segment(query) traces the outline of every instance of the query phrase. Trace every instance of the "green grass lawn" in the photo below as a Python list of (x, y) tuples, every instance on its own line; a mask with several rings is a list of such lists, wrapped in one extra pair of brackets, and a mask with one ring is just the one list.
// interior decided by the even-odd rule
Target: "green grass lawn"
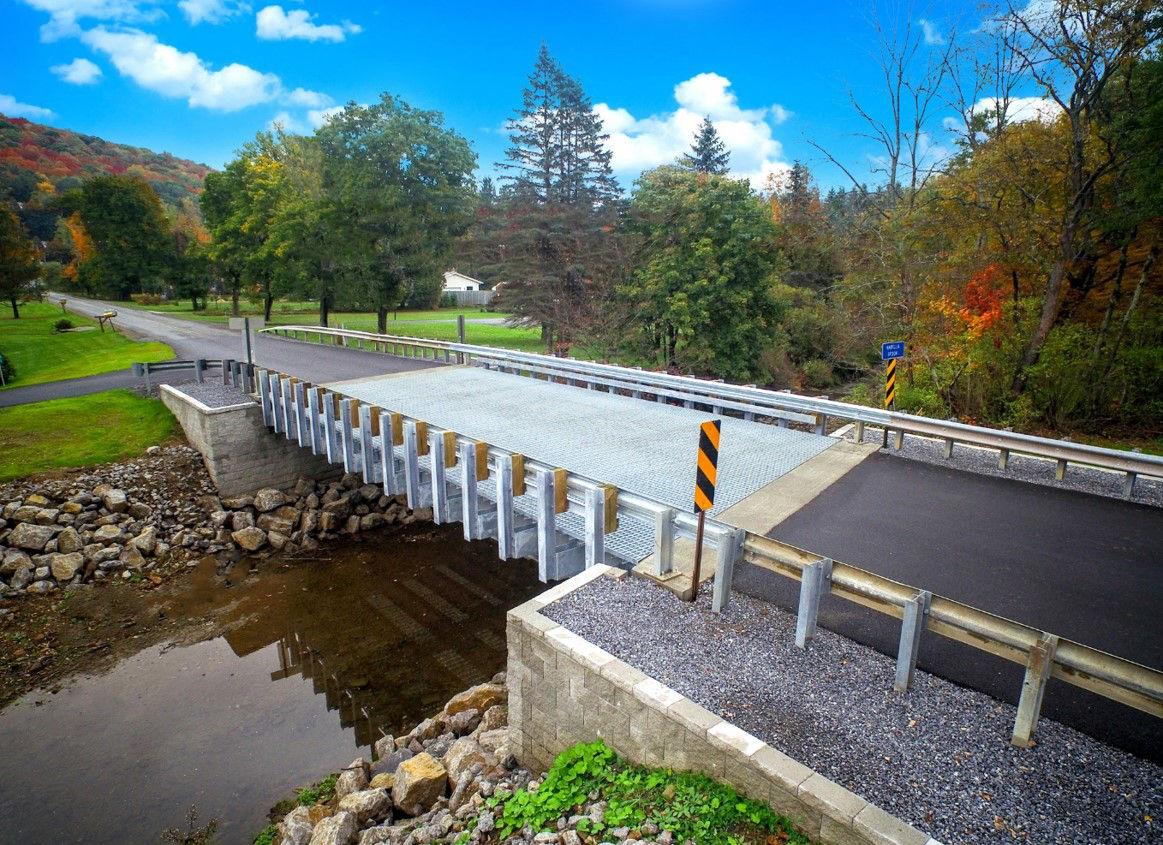
[(40, 402), (0, 409), (0, 482), (54, 469), (89, 466), (132, 457), (142, 453), (148, 446), (156, 444), (179, 432), (177, 421), (159, 400), (141, 398), (126, 390), (116, 390), (80, 397)]
[[(466, 343), (532, 352), (545, 352), (544, 343), (541, 339), (539, 328), (511, 328), (503, 325), (475, 324), (466, 324)], [(430, 322), (409, 323), (401, 321), (388, 321), (387, 333), (401, 336), (450, 341), (457, 341), (457, 324)], [(345, 329), (376, 332), (375, 320), (367, 321), (364, 314), (364, 319), (344, 322)]]
[[(147, 305), (124, 301), (118, 305), (189, 319), (212, 322), (225, 322), (231, 315), (231, 303), (229, 299), (213, 300), (208, 301), (206, 310), (193, 311), (189, 301), (172, 302), (156, 305)], [(317, 324), (318, 308), (317, 302), (280, 300), (273, 303), (270, 325)], [(421, 310), (401, 310), (390, 312), (389, 316), (401, 320), (423, 320), (453, 319), (462, 313), (466, 318), (487, 317), (508, 317), (506, 313), (488, 312), (478, 305), (448, 308)], [(350, 322), (370, 322), (374, 328), (375, 316), (368, 312), (339, 311), (330, 313), (330, 321), (333, 326)], [(261, 316), (263, 312), (262, 302), (253, 303), (243, 300), (239, 302), (241, 316)]]
[[(63, 316), (58, 306), (45, 303), (28, 303), (20, 307), (21, 318), (17, 321), (8, 311), (0, 320), (0, 352), (11, 360), (17, 374), (9, 387), (23, 386), (96, 374), (128, 368), (134, 362), (157, 362), (173, 358), (174, 352), (169, 346), (157, 342), (141, 343), (132, 341), (108, 329), (102, 334), (96, 322), (72, 313)], [(53, 324), (64, 316), (76, 326), (93, 326), (92, 331), (53, 333)]]

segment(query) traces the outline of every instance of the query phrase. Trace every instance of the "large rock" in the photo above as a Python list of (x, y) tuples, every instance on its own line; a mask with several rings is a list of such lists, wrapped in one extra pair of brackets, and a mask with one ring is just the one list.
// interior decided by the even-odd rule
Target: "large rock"
[(244, 549), (251, 552), (256, 551), (262, 547), (268, 541), (265, 532), (258, 528), (253, 526), (234, 531), (231, 535), (234, 542)]
[(93, 534), (93, 541), (105, 544), (116, 542), (124, 539), (124, 533), (118, 525), (114, 524), (105, 524), (97, 528)]
[(505, 686), (499, 684), (487, 683), (475, 686), (455, 696), (446, 704), (444, 711), (447, 716), (452, 716), (460, 712), (470, 709), (475, 709), (481, 713), (496, 705), (507, 703), (507, 691)]
[(253, 514), (249, 511), (240, 511), (234, 513), (231, 518), (231, 526), (234, 531), (238, 531), (255, 526), (255, 519)]
[(418, 808), (426, 810), (444, 795), (447, 784), (447, 773), (444, 766), (427, 753), (421, 753), (401, 764), (396, 771), (396, 778), (392, 793), (392, 800), (396, 807), (412, 814)]
[(52, 504), (52, 501), (44, 495), (37, 493), (32, 493), (24, 500), (24, 504), (29, 505), (33, 505), (37, 507), (46, 507)]
[(472, 733), (481, 721), (480, 712), (474, 708), (470, 708), (447, 717), (442, 720), (447, 730), (458, 736), (463, 736)]
[(499, 757), (504, 757), (511, 745), (511, 733), (508, 727), (503, 727), (494, 730), (482, 732), (476, 737), (477, 741), (485, 750), (493, 753)]
[(84, 547), (79, 533), (71, 526), (64, 529), (57, 537), (57, 551), (63, 553), (71, 553), (79, 551)]
[(343, 497), (328, 503), (323, 506), (323, 512), (326, 514), (333, 514), (338, 518), (345, 520), (351, 515), (352, 511), (351, 503), (349, 497)]
[(55, 554), (50, 564), (51, 575), (59, 582), (70, 581), (84, 565), (84, 557), (79, 551), (66, 554)]
[(254, 497), (254, 507), (261, 513), (273, 510), (287, 502), (287, 498), (280, 490), (273, 488), (263, 488), (256, 493)]
[(391, 797), (385, 789), (379, 788), (371, 788), (352, 793), (340, 799), (338, 806), (340, 812), (346, 811), (355, 814), (357, 823), (361, 826), (370, 819), (381, 819), (390, 813), (392, 805)]
[(53, 591), (57, 586), (52, 581), (46, 580), (38, 580), (29, 585), (26, 589), (27, 593), (32, 594), (46, 594)]
[(368, 785), (369, 775), (369, 764), (361, 758), (357, 758), (344, 770), (340, 774), (336, 784), (336, 795), (340, 800), (350, 794), (366, 789)]
[(124, 490), (116, 489), (111, 489), (102, 494), (102, 502), (105, 508), (112, 513), (120, 513), (128, 510), (128, 497)]
[(20, 523), (12, 531), (7, 540), (8, 545), (17, 548), (40, 552), (54, 535), (54, 529), (47, 525), (36, 525), (29, 523)]
[(3, 555), (3, 559), (0, 562), (0, 577), (8, 577), (14, 574), (19, 568), (23, 567), (32, 568), (32, 564), (31, 559), (25, 551), (18, 549), (10, 549)]
[(477, 727), (477, 731), (481, 733), (503, 727), (508, 726), (508, 711), (506, 705), (498, 705), (488, 709), (483, 715), (480, 723)]
[(131, 540), (131, 544), (144, 554), (147, 555), (153, 554), (157, 545), (157, 530), (152, 525), (143, 530), (140, 534)]
[(311, 820), (309, 807), (299, 806), (285, 816), (279, 826), (282, 837), (278, 845), (306, 845), (310, 842), (314, 826)]
[(335, 815), (322, 820), (315, 827), (309, 841), (310, 845), (351, 845), (355, 840), (359, 830), (354, 813), (340, 811)]
[(442, 759), (442, 763), (447, 773), (449, 783), (452, 789), (456, 789), (461, 777), (465, 775), (474, 764), (480, 764), (482, 769), (491, 769), (497, 765), (497, 759), (482, 747), (480, 743), (468, 737), (462, 737), (454, 742)]
[(277, 516), (271, 513), (264, 513), (258, 517), (257, 523), (257, 527), (265, 531), (278, 533), (289, 536), (294, 529), (294, 525), (292, 521)]
[(43, 525), (51, 525), (55, 523), (60, 513), (59, 509), (43, 508), (38, 510), (33, 520), (36, 524)]

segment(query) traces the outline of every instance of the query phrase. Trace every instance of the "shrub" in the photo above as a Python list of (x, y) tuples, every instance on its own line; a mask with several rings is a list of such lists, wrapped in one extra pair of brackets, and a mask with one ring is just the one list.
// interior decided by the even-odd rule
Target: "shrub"
[(3, 374), (5, 384), (11, 383), (16, 378), (16, 369), (7, 355), (0, 354), (0, 370)]
[(803, 363), (803, 370), (805, 382), (808, 386), (819, 389), (832, 386), (835, 382), (835, 378), (832, 364), (828, 361), (820, 359), (813, 359)]
[(60, 318), (54, 324), (54, 332), (63, 332), (72, 329), (74, 325), (71, 320), (64, 318)]

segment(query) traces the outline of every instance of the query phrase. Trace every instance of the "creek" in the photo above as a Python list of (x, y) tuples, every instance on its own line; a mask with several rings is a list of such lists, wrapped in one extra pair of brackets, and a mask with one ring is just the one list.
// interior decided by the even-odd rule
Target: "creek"
[[(29, 693), (0, 713), (0, 843), (78, 842), (157, 843), (166, 827), (183, 828), (186, 809), (195, 804), (201, 823), (218, 817), (220, 843), (245, 843), (266, 824), (267, 811), (277, 800), (362, 756), (371, 758), (370, 745), (384, 733), (400, 733), (438, 709), (449, 697), (505, 668), (505, 611), (542, 590), (530, 560), (498, 561), (494, 541), (463, 542), (459, 526), (412, 525), (324, 545), (303, 559), (242, 560), (229, 569), (208, 557), (174, 590), (150, 605), (149, 614), (170, 621), (165, 637), (139, 635), (143, 648), (123, 643), (124, 659), (103, 673), (73, 677), (63, 687)], [(131, 641), (138, 626), (129, 621), (124, 639)]]

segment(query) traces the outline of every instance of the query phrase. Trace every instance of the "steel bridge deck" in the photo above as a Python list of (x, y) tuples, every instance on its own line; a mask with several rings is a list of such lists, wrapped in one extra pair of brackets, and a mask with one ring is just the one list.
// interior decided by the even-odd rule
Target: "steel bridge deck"
[[(699, 423), (713, 417), (709, 413), (472, 367), (448, 367), (342, 383), (342, 391), (351, 397), (514, 452), (685, 511), (692, 510)], [(714, 516), (839, 442), (832, 438), (724, 416), (718, 471)]]

